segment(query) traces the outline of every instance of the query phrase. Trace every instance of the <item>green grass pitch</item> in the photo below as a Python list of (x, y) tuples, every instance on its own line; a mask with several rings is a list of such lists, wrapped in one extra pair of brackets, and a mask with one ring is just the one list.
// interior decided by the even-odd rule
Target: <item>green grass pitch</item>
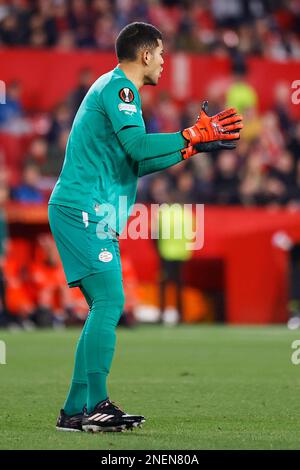
[(141, 326), (131, 330), (118, 329), (118, 342), (109, 382), (110, 398), (130, 413), (140, 413), (146, 415), (147, 420), (142, 429), (121, 433), (93, 434), (56, 432), (55, 423), (59, 409), (63, 404), (72, 371), (74, 350), (79, 331), (74, 329), (57, 331), (7, 332), (0, 329), (0, 339), (6, 342), (6, 365), (0, 365), (0, 386), (1, 406), (0, 449), (87, 449), (110, 450), (157, 449), (300, 449), (299, 395), (300, 381), (300, 365), (293, 365), (291, 361), (292, 350), (291, 345), (295, 339), (300, 339), (300, 331), (290, 331), (284, 326), (262, 327), (183, 326), (175, 327)]

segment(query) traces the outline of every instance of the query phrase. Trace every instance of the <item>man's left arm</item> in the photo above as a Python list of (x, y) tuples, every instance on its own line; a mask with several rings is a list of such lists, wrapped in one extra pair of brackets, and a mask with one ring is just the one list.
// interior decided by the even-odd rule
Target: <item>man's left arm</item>
[(162, 156), (148, 159), (138, 162), (138, 175), (139, 177), (154, 173), (163, 170), (180, 162), (184, 160), (180, 151), (178, 151)]
[(192, 156), (200, 153), (204, 153), (217, 152), (223, 150), (232, 150), (236, 148), (236, 142), (224, 141), (217, 141), (213, 142), (209, 142), (196, 144), (191, 153), (189, 148), (186, 147), (187, 157), (182, 150), (158, 157), (144, 160), (138, 162), (138, 177), (156, 172), (165, 169), (178, 163)]

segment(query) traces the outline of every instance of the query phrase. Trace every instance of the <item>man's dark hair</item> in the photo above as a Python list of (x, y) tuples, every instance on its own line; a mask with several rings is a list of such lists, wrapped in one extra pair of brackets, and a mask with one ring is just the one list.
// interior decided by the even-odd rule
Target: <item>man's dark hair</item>
[(160, 31), (155, 27), (153, 25), (141, 22), (135, 22), (128, 25), (121, 30), (117, 38), (115, 47), (117, 56), (120, 63), (125, 60), (134, 61), (137, 57), (137, 52), (141, 49), (147, 48), (152, 49), (156, 48), (158, 45), (158, 39), (162, 39), (162, 35)]

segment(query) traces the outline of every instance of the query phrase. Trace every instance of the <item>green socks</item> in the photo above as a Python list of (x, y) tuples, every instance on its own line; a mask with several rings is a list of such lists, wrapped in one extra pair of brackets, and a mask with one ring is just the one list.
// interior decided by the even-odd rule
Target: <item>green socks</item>
[(67, 399), (64, 406), (64, 412), (69, 415), (80, 413), (86, 404), (88, 412), (91, 412), (97, 403), (106, 399), (108, 396), (106, 385), (108, 375), (110, 371), (116, 344), (116, 337), (115, 330), (123, 310), (124, 298), (121, 270), (114, 269), (91, 275), (81, 280), (81, 289), (90, 307), (90, 312), (78, 342), (75, 358), (75, 364), (72, 382)]
[(87, 384), (85, 383), (75, 382), (73, 379), (71, 385), (68, 396), (64, 405), (64, 411), (67, 415), (71, 416), (77, 414), (82, 413), (84, 405), (86, 404), (87, 390)]
[(94, 409), (98, 402), (102, 401), (108, 398), (106, 383), (107, 376), (103, 374), (97, 373), (92, 373), (88, 375), (87, 400), (87, 408), (88, 414)]

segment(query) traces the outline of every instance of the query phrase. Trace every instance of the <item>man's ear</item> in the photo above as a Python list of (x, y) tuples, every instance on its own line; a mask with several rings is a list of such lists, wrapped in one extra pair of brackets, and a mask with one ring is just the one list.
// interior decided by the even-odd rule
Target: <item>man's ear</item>
[(152, 56), (151, 52), (147, 49), (145, 49), (142, 53), (142, 61), (144, 65), (148, 65), (152, 57)]

